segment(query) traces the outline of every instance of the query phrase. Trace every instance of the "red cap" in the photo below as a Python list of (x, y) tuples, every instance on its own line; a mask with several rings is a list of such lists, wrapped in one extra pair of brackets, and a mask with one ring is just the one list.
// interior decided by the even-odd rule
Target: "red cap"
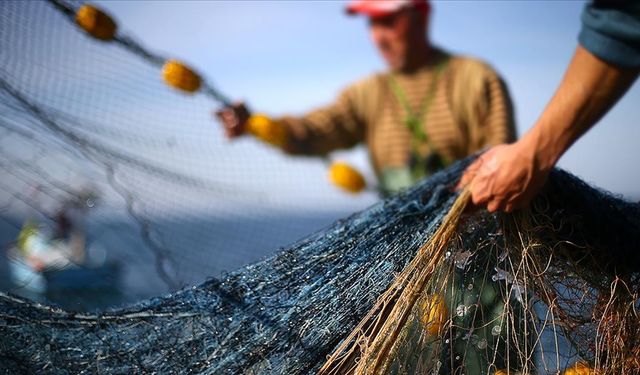
[(372, 17), (383, 17), (394, 13), (404, 8), (408, 8), (412, 7), (422, 9), (427, 9), (429, 3), (428, 0), (353, 0), (347, 5), (346, 10), (349, 15), (363, 14)]

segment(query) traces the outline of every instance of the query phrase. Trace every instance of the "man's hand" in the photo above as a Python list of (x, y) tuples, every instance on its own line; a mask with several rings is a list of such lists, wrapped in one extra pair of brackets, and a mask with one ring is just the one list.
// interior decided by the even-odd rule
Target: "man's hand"
[(544, 184), (550, 171), (566, 150), (604, 115), (628, 89), (638, 76), (640, 69), (619, 67), (601, 60), (579, 45), (560, 86), (535, 125), (515, 144), (496, 146), (488, 151), (467, 168), (459, 185), (463, 186), (470, 185), (473, 204), (487, 207), (490, 212), (501, 210), (508, 212), (518, 208), (524, 208)]
[(243, 135), (246, 131), (246, 123), (250, 116), (250, 113), (244, 103), (240, 102), (222, 109), (216, 112), (215, 115), (224, 127), (227, 138), (232, 139)]
[(486, 206), (489, 212), (502, 211), (510, 212), (516, 209), (526, 207), (546, 181), (551, 168), (540, 162), (531, 147), (520, 141), (513, 144), (495, 146), (482, 155), (466, 169), (460, 182), (459, 186), (469, 185), (473, 203), (478, 206)]

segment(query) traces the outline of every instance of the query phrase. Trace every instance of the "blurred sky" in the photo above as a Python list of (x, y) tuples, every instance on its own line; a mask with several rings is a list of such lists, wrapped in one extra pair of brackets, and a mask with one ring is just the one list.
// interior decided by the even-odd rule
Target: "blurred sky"
[[(357, 79), (383, 69), (384, 65), (368, 38), (366, 19), (344, 16), (344, 1), (262, 1), (215, 1), (209, 2), (131, 1), (123, 2), (97, 1), (100, 5), (114, 16), (123, 30), (136, 37), (147, 47), (190, 63), (230, 97), (247, 100), (253, 109), (274, 114), (299, 113), (331, 101), (340, 89)], [(514, 101), (519, 134), (523, 134), (534, 122), (555, 90), (575, 48), (583, 3), (578, 1), (438, 1), (433, 4), (431, 35), (434, 42), (450, 51), (482, 58), (494, 66), (507, 82)], [(640, 114), (640, 84), (636, 85), (600, 124), (578, 142), (560, 161), (560, 165), (596, 185), (635, 200), (640, 200), (640, 176), (638, 172), (640, 128), (637, 122)], [(361, 150), (355, 153), (356, 164), (366, 164), (366, 154)]]

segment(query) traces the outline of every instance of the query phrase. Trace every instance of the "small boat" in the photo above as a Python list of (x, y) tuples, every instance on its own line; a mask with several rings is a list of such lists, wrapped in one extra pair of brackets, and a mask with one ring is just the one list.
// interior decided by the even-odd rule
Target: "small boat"
[(47, 263), (36, 261), (31, 257), (26, 257), (15, 245), (7, 251), (8, 264), (12, 286), (10, 292), (37, 301), (51, 303), (67, 308), (91, 309), (111, 305), (109, 301), (116, 300), (120, 292), (120, 281), (121, 271), (118, 263), (105, 262), (105, 251), (98, 248), (88, 249), (83, 264), (76, 263), (59, 250), (63, 247), (52, 245), (42, 252), (40, 260), (46, 259)]
[(100, 290), (117, 289), (120, 272), (120, 266), (116, 263), (106, 263), (97, 267), (78, 266), (70, 267), (60, 270), (45, 270), (41, 272), (46, 282), (48, 292), (55, 291), (94, 290)]

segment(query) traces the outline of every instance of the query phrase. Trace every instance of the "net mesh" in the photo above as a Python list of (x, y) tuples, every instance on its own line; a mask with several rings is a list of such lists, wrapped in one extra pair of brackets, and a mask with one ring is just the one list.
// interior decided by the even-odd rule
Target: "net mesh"
[(568, 173), (553, 172), (546, 193), (537, 197), (531, 210), (513, 216), (464, 211), (468, 196), (451, 192), (465, 165), (458, 163), (408, 191), (375, 205), (301, 241), (264, 261), (241, 269), (224, 278), (126, 308), (94, 315), (75, 314), (0, 294), (0, 366), (6, 373), (57, 372), (241, 373), (334, 374), (636, 374), (638, 369), (638, 257), (636, 249), (640, 239), (640, 208), (592, 189)]
[[(529, 210), (507, 215), (467, 210), (468, 193), (453, 191), (468, 159), (399, 194), (286, 247), (268, 259), (186, 289), (119, 308), (94, 314), (69, 311), (0, 293), (0, 373), (32, 373), (383, 374), (637, 374), (640, 367), (639, 279), (640, 207), (594, 189), (567, 173), (556, 170)], [(317, 192), (308, 188), (310, 178), (290, 173), (310, 164), (264, 168), (283, 160), (270, 150), (246, 144), (232, 152), (210, 125), (208, 109), (213, 101), (227, 101), (208, 83), (200, 94), (187, 97), (170, 89), (159, 79), (159, 67), (164, 60), (120, 33), (113, 42), (99, 42), (78, 31), (71, 20), (79, 2), (0, 2), (0, 167), (3, 171), (0, 188), (7, 200), (1, 208), (8, 211), (21, 202), (46, 216), (60, 203), (78, 198), (78, 185), (89, 184), (101, 194), (97, 217), (121, 213), (138, 231), (133, 237), (120, 239), (128, 259), (150, 264), (169, 289), (215, 274), (217, 254), (268, 251), (298, 234), (295, 226), (274, 224), (266, 231), (260, 224), (299, 206), (293, 199), (312, 200)], [(202, 214), (211, 215), (214, 225), (199, 221)], [(309, 231), (298, 219), (298, 231)]]
[(162, 67), (168, 57), (153, 52), (119, 29), (112, 41), (100, 41), (90, 36), (75, 23), (75, 13), (82, 3), (62, 1), (34, 2), (7, 1), (0, 4), (0, 165), (3, 173), (0, 190), (3, 208), (21, 219), (33, 214), (43, 221), (51, 220), (57, 208), (89, 189), (99, 195), (98, 203), (86, 216), (87, 226), (95, 241), (107, 244), (109, 254), (127, 266), (128, 278), (136, 280), (139, 274), (148, 275), (145, 294), (177, 289), (224, 273), (265, 255), (265, 249), (275, 249), (375, 201), (375, 195), (348, 196), (327, 182), (325, 165), (319, 160), (288, 158), (250, 137), (230, 144), (212, 118), (213, 108), (229, 101), (205, 80), (197, 94), (186, 94), (168, 86), (162, 79)]

